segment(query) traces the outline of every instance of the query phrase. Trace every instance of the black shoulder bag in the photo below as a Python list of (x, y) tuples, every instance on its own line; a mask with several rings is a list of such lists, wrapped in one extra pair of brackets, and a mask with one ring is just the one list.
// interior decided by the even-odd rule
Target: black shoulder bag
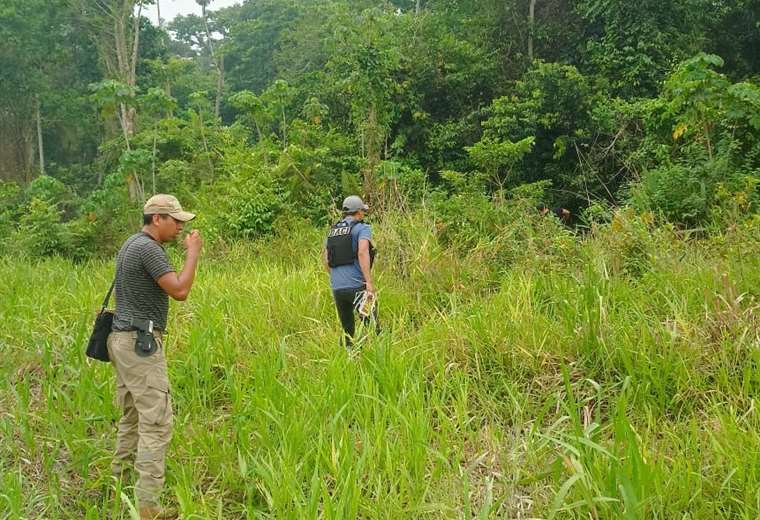
[(107, 341), (111, 331), (114, 317), (114, 313), (106, 308), (107, 307), (116, 282), (116, 276), (103, 302), (101, 309), (96, 317), (93, 329), (86, 350), (86, 355), (91, 358), (104, 362), (109, 362), (110, 360), (107, 348)]
[[(107, 347), (107, 341), (112, 329), (112, 325), (115, 313), (107, 309), (121, 266), (117, 261), (116, 273), (113, 281), (106, 295), (100, 310), (96, 317), (92, 332), (86, 350), (86, 355), (91, 358), (104, 362), (110, 362)], [(134, 238), (126, 244), (127, 249), (134, 240)]]

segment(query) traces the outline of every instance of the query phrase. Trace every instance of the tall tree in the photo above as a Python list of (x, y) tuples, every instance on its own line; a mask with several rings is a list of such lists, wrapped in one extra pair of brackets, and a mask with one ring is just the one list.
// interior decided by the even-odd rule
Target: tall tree
[(206, 35), (205, 39), (208, 49), (209, 54), (216, 70), (217, 76), (217, 83), (214, 114), (217, 119), (220, 114), (221, 101), (224, 90), (224, 56), (220, 49), (215, 45), (209, 23), (209, 17), (207, 9), (212, 0), (196, 0), (196, 3), (201, 6), (202, 12), (202, 18)]
[(209, 60), (209, 65), (214, 69), (216, 77), (216, 92), (214, 108), (214, 114), (218, 119), (221, 109), (221, 101), (224, 95), (225, 83), (225, 58), (222, 46), (217, 40), (215, 34), (224, 38), (227, 34), (227, 30), (224, 17), (218, 17), (216, 12), (206, 10), (212, 0), (195, 0), (201, 6), (202, 12), (200, 17), (192, 14), (184, 16), (178, 16), (170, 23), (169, 28), (180, 41), (188, 45), (203, 58)]
[[(134, 98), (136, 90), (140, 42), (140, 24), (143, 6), (153, 3), (152, 0), (70, 0), (90, 28), (108, 78), (126, 86), (125, 93), (130, 98)], [(136, 103), (123, 101), (119, 105), (119, 123), (128, 146), (129, 139), (136, 132)], [(136, 174), (128, 176), (129, 191), (133, 198), (142, 191)]]
[(532, 62), (534, 58), (534, 47), (533, 49), (534, 39), (533, 41), (535, 30), (535, 12), (536, 0), (530, 0), (529, 8), (528, 21), (528, 59)]

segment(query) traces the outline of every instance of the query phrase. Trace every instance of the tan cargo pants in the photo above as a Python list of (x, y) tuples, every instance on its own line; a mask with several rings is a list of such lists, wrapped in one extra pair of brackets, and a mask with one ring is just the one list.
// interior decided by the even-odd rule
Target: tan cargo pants
[(172, 406), (163, 339), (156, 333), (159, 349), (151, 357), (140, 357), (134, 351), (137, 332), (112, 332), (108, 339), (108, 352), (117, 375), (116, 405), (124, 411), (118, 427), (116, 448), (111, 470), (115, 476), (120, 477), (133, 465), (138, 475), (135, 492), (139, 506), (157, 506), (165, 479), (165, 458), (172, 431)]

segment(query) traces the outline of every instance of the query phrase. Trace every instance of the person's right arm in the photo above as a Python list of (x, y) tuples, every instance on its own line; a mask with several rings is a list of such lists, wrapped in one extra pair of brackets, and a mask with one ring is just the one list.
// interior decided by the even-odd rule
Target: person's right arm
[(186, 300), (192, 287), (202, 244), (202, 241), (198, 230), (194, 230), (185, 238), (184, 243), (187, 251), (185, 263), (180, 273), (172, 272), (167, 273), (160, 277), (157, 281), (159, 285), (169, 296), (178, 301), (182, 301)]

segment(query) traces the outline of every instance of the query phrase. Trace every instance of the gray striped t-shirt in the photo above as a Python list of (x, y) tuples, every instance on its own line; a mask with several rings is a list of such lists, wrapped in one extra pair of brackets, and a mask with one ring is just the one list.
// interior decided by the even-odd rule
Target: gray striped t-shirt
[(153, 320), (155, 328), (165, 331), (169, 305), (168, 296), (156, 281), (165, 274), (174, 271), (162, 246), (146, 233), (141, 232), (130, 237), (121, 248), (117, 256), (117, 271), (115, 287), (116, 309), (113, 325), (115, 331), (133, 330), (131, 319)]

